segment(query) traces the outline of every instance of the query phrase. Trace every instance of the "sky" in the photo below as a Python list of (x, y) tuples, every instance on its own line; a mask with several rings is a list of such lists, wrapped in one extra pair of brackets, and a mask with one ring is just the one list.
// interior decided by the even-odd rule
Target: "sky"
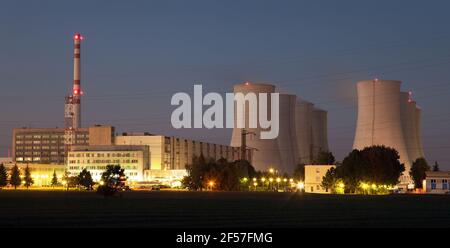
[(196, 1), (42, 1), (2, 0), (0, 6), (0, 156), (6, 156), (11, 143), (12, 128), (25, 126), (38, 127), (63, 127), (64, 96), (70, 91), (72, 82), (72, 34), (79, 31), (84, 37), (82, 48), (82, 86), (85, 93), (82, 103), (83, 125), (102, 124), (114, 125), (119, 132), (132, 131), (181, 136), (229, 145), (231, 133), (230, 129), (200, 130), (174, 130), (170, 124), (170, 115), (175, 107), (170, 105), (171, 96), (177, 92), (193, 93), (193, 84), (202, 84), (204, 92), (232, 93), (232, 85), (246, 81), (273, 83), (283, 91), (293, 93), (328, 111), (328, 134), (330, 149), (340, 161), (352, 150), (357, 113), (356, 81), (375, 78), (402, 80), (402, 90), (411, 90), (415, 99), (422, 109), (422, 129), (425, 154), (430, 163), (439, 162), (442, 168), (450, 170), (450, 69), (450, 29), (449, 1), (362, 1), (358, 0), (336, 1), (317, 0), (313, 1)]

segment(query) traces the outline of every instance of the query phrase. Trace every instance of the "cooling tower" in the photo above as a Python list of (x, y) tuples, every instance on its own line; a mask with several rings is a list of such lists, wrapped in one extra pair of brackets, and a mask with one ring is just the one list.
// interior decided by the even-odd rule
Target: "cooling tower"
[(401, 162), (405, 164), (405, 174), (399, 179), (403, 182), (409, 182), (409, 177), (410, 159), (407, 151), (402, 126), (400, 100), (400, 81), (378, 80), (371, 80), (369, 81), (361, 81), (357, 83), (358, 107), (358, 114), (355, 138), (353, 148), (360, 150), (373, 145), (382, 145), (396, 149), (399, 154)]
[(282, 162), (279, 168), (280, 171), (291, 173), (295, 170), (295, 167), (297, 163), (298, 152), (297, 151), (297, 143), (295, 137), (296, 130), (295, 127), (295, 120), (296, 96), (288, 94), (280, 94), (279, 98), (280, 100), (280, 112), (279, 117), (280, 121), (279, 128), (280, 131), (277, 140), (278, 144), (278, 148), (280, 152), (280, 157)]
[(313, 108), (312, 113), (312, 138), (313, 156), (315, 157), (321, 151), (328, 151), (327, 130), (327, 112), (324, 110), (316, 108)]
[(308, 164), (312, 162), (313, 151), (312, 140), (312, 114), (313, 104), (309, 102), (303, 100), (299, 100), (296, 105), (295, 116), (296, 133), (296, 137), (298, 153), (298, 159), (297, 157), (299, 163)]
[(415, 161), (416, 159), (420, 157), (420, 151), (418, 145), (419, 144), (417, 135), (418, 133), (416, 129), (416, 124), (417, 120), (416, 115), (416, 103), (411, 100), (410, 92), (401, 92), (401, 113), (403, 134), (405, 141), (406, 146), (408, 155), (411, 162)]
[[(276, 169), (281, 173), (285, 172), (290, 173), (294, 172), (297, 164), (301, 162), (306, 164), (311, 163), (313, 155), (317, 154), (321, 150), (328, 151), (327, 130), (327, 112), (313, 107), (312, 103), (298, 99), (296, 95), (291, 94), (279, 93), (279, 133), (277, 139), (260, 139), (261, 128), (248, 128), (248, 123), (249, 109), (247, 105), (244, 112), (246, 123), (246, 130), (255, 133), (255, 135), (248, 135), (246, 146), (256, 149), (253, 152), (252, 163), (256, 170), (266, 171), (270, 168)], [(245, 83), (234, 86), (234, 92), (245, 94), (251, 92), (258, 93), (276, 93), (274, 85)], [(238, 111), (235, 104), (235, 111), (234, 121), (235, 127), (232, 135), (231, 146), (241, 146), (242, 129), (236, 128)]]
[[(249, 128), (248, 118), (249, 116), (249, 107), (247, 103), (244, 111), (245, 121), (245, 129), (250, 132), (255, 133), (247, 135), (247, 146), (253, 149), (252, 164), (256, 170), (266, 170), (270, 168), (281, 168), (285, 167), (282, 162), (280, 155), (280, 151), (278, 147), (278, 139), (260, 139), (261, 128)], [(262, 93), (275, 93), (275, 86), (267, 84), (261, 84), (246, 83), (242, 84), (234, 85), (234, 93), (241, 93), (245, 94), (252, 92), (257, 94)], [(241, 145), (241, 139), (242, 129), (237, 127), (237, 107), (235, 102), (234, 115), (234, 128), (232, 133), (231, 146), (240, 147)], [(280, 132), (289, 131), (280, 129), (279, 135), (286, 136)], [(270, 106), (270, 95), (268, 98), (268, 106)], [(267, 118), (271, 118), (270, 112)]]

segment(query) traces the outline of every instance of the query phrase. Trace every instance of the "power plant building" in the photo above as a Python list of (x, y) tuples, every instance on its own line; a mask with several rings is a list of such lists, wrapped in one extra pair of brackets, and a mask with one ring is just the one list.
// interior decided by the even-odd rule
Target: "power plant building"
[(192, 163), (194, 157), (204, 156), (206, 160), (212, 159), (217, 160), (223, 158), (231, 162), (240, 159), (240, 148), (217, 144), (210, 143), (163, 135), (154, 135), (147, 133), (142, 134), (138, 133), (125, 133), (115, 137), (115, 144), (120, 146), (127, 145), (144, 145), (148, 146), (149, 152), (150, 170), (160, 171), (179, 170), (185, 170), (187, 165)]
[[(15, 162), (19, 162), (51, 164), (64, 164), (66, 155), (65, 140), (65, 129), (61, 128), (14, 128), (12, 138), (12, 157)], [(74, 133), (74, 143), (78, 145), (89, 145), (89, 129), (77, 129)]]
[(400, 155), (400, 160), (405, 166), (405, 171), (400, 179), (401, 183), (407, 184), (411, 183), (409, 172), (412, 164), (416, 159), (424, 156), (421, 139), (420, 120), (420, 115), (421, 111), (416, 102), (412, 100), (410, 92), (401, 92), (401, 81), (385, 80), (374, 80), (361, 81), (357, 83), (358, 107), (358, 111), (357, 124), (353, 148), (360, 150), (375, 145), (382, 145), (396, 149)]
[[(261, 131), (266, 131), (258, 125), (256, 128), (250, 127), (248, 120), (251, 110), (246, 101), (244, 110), (245, 126), (244, 128), (237, 127), (238, 116), (237, 104), (235, 101), (234, 122), (234, 128), (232, 133), (231, 144), (234, 147), (241, 146), (243, 141), (246, 146), (252, 151), (252, 165), (258, 170), (266, 170), (273, 168), (281, 172), (292, 173), (295, 169), (296, 165), (300, 163), (306, 164), (310, 164), (320, 151), (328, 151), (327, 130), (327, 112), (318, 108), (314, 107), (314, 104), (303, 100), (292, 94), (279, 93), (279, 134), (277, 138), (273, 139), (260, 139)], [(259, 93), (267, 93), (269, 107), (272, 100), (270, 94), (277, 92), (275, 85), (265, 84), (246, 83), (234, 85), (234, 93), (241, 93), (246, 96), (249, 93), (255, 93), (259, 103)], [(243, 131), (250, 134), (246, 136), (242, 135)], [(272, 113), (269, 112), (267, 115), (270, 120)]]

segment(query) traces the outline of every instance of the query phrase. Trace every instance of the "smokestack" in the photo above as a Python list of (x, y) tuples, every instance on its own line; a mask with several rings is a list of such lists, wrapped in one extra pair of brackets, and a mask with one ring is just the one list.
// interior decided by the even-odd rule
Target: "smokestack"
[(74, 97), (79, 97), (83, 94), (82, 93), (80, 85), (80, 54), (81, 42), (83, 38), (80, 33), (75, 33), (73, 38), (74, 40), (74, 55), (73, 59), (74, 59), (73, 63), (74, 61), (73, 88), (73, 93)]
[(70, 130), (76, 129), (81, 127), (81, 96), (83, 95), (83, 91), (81, 90), (80, 81), (80, 75), (81, 77), (80, 68), (80, 56), (81, 42), (83, 38), (80, 33), (75, 33), (73, 37), (74, 42), (73, 69), (74, 67), (73, 76), (73, 86), (72, 93), (65, 97), (65, 129)]

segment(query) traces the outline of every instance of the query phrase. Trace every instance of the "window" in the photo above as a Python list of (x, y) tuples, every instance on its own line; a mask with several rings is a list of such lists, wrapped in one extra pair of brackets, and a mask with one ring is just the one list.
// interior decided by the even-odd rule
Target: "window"
[(431, 190), (436, 189), (436, 179), (431, 179), (431, 189), (433, 189)]
[(443, 179), (442, 182), (442, 188), (443, 190), (447, 190), (448, 188), (448, 180), (447, 179)]

